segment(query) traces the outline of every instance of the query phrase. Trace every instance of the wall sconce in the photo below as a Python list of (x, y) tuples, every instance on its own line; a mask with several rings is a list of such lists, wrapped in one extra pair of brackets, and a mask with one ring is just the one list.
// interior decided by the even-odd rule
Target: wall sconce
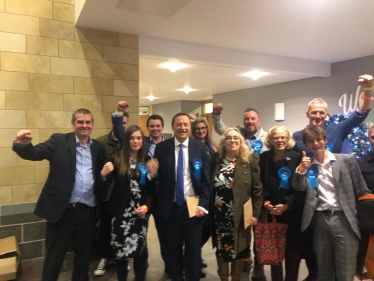
[(275, 106), (275, 121), (284, 121), (285, 117), (285, 103), (276, 103)]

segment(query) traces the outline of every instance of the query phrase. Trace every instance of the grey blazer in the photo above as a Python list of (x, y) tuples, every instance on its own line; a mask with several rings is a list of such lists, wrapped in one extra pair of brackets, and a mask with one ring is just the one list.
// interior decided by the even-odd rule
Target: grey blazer
[[(213, 124), (215, 132), (221, 136), (229, 127), (226, 126), (222, 120), (222, 114), (218, 115), (216, 115), (212, 114), (212, 116)], [(260, 130), (258, 138), (260, 140), (264, 143), (268, 133), (261, 128), (260, 129)], [(237, 125), (236, 128), (240, 130), (240, 131), (244, 138), (245, 128), (241, 125)], [(269, 150), (265, 145), (264, 145), (261, 151), (261, 152)], [(252, 150), (254, 149), (250, 148), (251, 153), (254, 151)]]
[[(358, 224), (358, 220), (356, 206), (356, 202), (359, 197), (364, 195), (370, 193), (362, 176), (356, 161), (353, 156), (342, 154), (334, 154), (336, 161), (332, 161), (332, 169), (334, 181), (334, 186), (337, 191), (337, 195), (343, 211), (356, 235), (360, 238), (360, 232)], [(306, 191), (306, 198), (302, 220), (301, 229), (303, 231), (308, 227), (313, 217), (318, 201), (318, 189), (314, 189), (308, 188), (308, 181), (306, 176), (295, 173), (293, 177), (293, 189), (300, 191)]]

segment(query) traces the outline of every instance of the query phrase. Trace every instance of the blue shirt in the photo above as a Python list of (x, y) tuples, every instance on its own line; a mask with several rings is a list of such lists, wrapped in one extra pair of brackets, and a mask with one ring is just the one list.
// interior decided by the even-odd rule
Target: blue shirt
[(94, 175), (93, 171), (92, 158), (90, 146), (92, 145), (92, 141), (90, 138), (88, 143), (84, 146), (81, 145), (77, 137), (75, 135), (76, 141), (76, 165), (75, 182), (69, 203), (75, 203), (79, 202), (87, 205), (91, 207), (95, 207), (94, 183)]
[[(356, 127), (360, 124), (366, 119), (368, 115), (370, 110), (362, 112), (357, 111), (351, 115), (346, 119), (337, 124), (331, 124), (325, 128), (327, 136), (327, 141), (330, 141), (333, 145), (333, 149), (332, 153), (341, 153), (342, 151), (343, 143), (347, 136), (351, 133), (352, 129)], [(294, 140), (296, 141), (296, 146), (295, 144), (294, 150), (300, 153), (303, 151), (305, 151), (308, 157), (313, 157), (312, 153), (304, 144), (301, 137), (301, 131), (296, 131), (293, 135)]]

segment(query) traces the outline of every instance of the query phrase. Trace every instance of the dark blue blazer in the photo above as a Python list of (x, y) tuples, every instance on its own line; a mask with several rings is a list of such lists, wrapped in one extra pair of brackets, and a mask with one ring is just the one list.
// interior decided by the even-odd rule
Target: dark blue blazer
[[(170, 218), (174, 201), (176, 187), (175, 174), (175, 150), (174, 137), (161, 142), (156, 145), (154, 157), (159, 161), (158, 180), (160, 181), (158, 195), (158, 203), (155, 207), (155, 215), (162, 220), (166, 221)], [(210, 199), (209, 184), (210, 167), (209, 160), (206, 150), (205, 144), (189, 137), (188, 147), (190, 175), (195, 194), (200, 196), (199, 205), (209, 211), (209, 203)], [(192, 162), (195, 158), (199, 158), (203, 161), (203, 166), (201, 170), (200, 179), (195, 178)]]

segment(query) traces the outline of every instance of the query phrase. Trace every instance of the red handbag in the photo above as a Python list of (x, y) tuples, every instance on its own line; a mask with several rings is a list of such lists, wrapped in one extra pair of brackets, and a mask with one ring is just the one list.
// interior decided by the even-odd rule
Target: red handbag
[[(277, 223), (274, 215), (272, 215), (272, 222), (259, 223), (254, 226), (254, 245), (256, 256), (257, 261), (261, 264), (268, 265), (281, 265), (283, 260), (285, 256), (286, 234), (288, 226), (287, 224)], [(266, 215), (267, 218), (267, 212)]]

